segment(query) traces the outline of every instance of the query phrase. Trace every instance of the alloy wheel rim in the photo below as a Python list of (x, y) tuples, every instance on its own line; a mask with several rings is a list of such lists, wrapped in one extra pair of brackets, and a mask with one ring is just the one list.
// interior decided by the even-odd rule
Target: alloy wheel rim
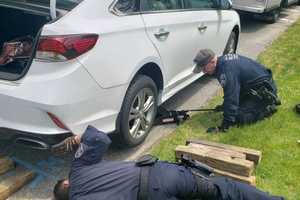
[(141, 137), (146, 134), (150, 127), (154, 117), (154, 106), (155, 102), (154, 95), (153, 91), (149, 88), (144, 88), (136, 95), (131, 105), (130, 110), (128, 121), (130, 135), (134, 138), (137, 139)]

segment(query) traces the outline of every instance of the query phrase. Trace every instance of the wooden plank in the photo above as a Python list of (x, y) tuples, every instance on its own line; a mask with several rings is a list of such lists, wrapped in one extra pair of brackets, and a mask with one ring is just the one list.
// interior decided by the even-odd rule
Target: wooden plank
[(0, 175), (5, 173), (11, 169), (15, 168), (14, 167), (14, 162), (10, 159), (7, 157), (0, 157)]
[(256, 177), (254, 176), (247, 177), (243, 176), (241, 176), (227, 172), (221, 170), (215, 169), (214, 170), (214, 174), (222, 176), (225, 176), (236, 180), (239, 181), (255, 186), (256, 184)]
[(215, 142), (206, 141), (202, 140), (191, 140), (186, 142), (188, 143), (186, 144), (194, 143), (199, 144), (216, 147), (224, 149), (236, 151), (242, 153), (243, 153), (246, 155), (246, 159), (252, 161), (256, 164), (259, 164), (260, 160), (261, 162), (262, 152), (254, 149), (252, 149), (241, 147), (230, 145), (217, 143)]
[(202, 149), (197, 149), (193, 147), (189, 146), (178, 146), (175, 151), (176, 157), (180, 159), (182, 155), (186, 155), (192, 159), (197, 160), (206, 164), (213, 168), (220, 169), (220, 170), (244, 176), (250, 176), (254, 169), (254, 162), (243, 159), (237, 158), (232, 159), (231, 157), (222, 155), (217, 152), (212, 152), (206, 151)]
[(26, 169), (16, 169), (15, 173), (12, 173), (9, 177), (5, 177), (4, 180), (1, 180), (0, 185), (0, 200), (4, 200), (6, 199), (14, 193), (16, 192), (23, 187), (23, 186), (34, 178), (34, 174), (33, 172)]
[(234, 159), (235, 158), (246, 159), (246, 155), (242, 153), (236, 151), (224, 149), (216, 147), (199, 144), (191, 143), (187, 146), (189, 146), (193, 147), (197, 149), (201, 149), (205, 150), (209, 152), (215, 152), (220, 154), (221, 155), (228, 156)]

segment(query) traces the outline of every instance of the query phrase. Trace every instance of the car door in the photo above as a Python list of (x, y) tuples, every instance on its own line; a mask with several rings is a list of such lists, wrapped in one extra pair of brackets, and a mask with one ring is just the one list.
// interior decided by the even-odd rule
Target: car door
[(146, 31), (148, 36), (159, 53), (163, 63), (166, 72), (164, 93), (166, 93), (181, 84), (190, 73), (186, 70), (192, 67), (195, 54), (194, 44), (196, 35), (199, 34), (195, 27), (193, 20), (193, 17), (183, 10), (183, 0), (141, 0), (142, 17), (145, 23)]
[(198, 33), (196, 36), (194, 45), (197, 53), (200, 49), (204, 49), (206, 48), (211, 49), (218, 55), (222, 54), (230, 33), (231, 32), (232, 20), (229, 15), (224, 11), (218, 8), (217, 1), (213, 0), (184, 0), (186, 8), (191, 10), (189, 14), (193, 15), (193, 20), (195, 24), (195, 29), (197, 29)]

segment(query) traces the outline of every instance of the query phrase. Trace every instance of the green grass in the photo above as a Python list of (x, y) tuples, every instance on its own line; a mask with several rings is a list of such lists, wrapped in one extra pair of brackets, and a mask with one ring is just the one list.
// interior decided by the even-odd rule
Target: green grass
[[(227, 134), (209, 135), (205, 133), (206, 129), (211, 126), (216, 126), (221, 123), (222, 115), (219, 113), (199, 113), (193, 116), (192, 119), (179, 126), (174, 133), (163, 139), (151, 149), (152, 153), (162, 159), (175, 161), (174, 150), (176, 146), (184, 144), (187, 139), (199, 138), (261, 150), (263, 153), (262, 161), (256, 169), (255, 173), (257, 180), (257, 187), (273, 194), (285, 196), (289, 200), (300, 200), (300, 146), (296, 141), (300, 139), (300, 117), (293, 110), (295, 105), (300, 102), (300, 20), (284, 33), (264, 52), (259, 56), (258, 60), (273, 70), (273, 74), (278, 87), (279, 93), (282, 103), (277, 113), (271, 117), (255, 124), (238, 128), (231, 128)], [(210, 103), (211, 107), (222, 102), (221, 94)]]

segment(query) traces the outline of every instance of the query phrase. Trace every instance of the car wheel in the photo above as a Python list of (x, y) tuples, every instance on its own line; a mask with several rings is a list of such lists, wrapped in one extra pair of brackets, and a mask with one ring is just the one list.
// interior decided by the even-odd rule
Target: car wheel
[(277, 22), (277, 21), (279, 18), (280, 14), (280, 10), (274, 10), (272, 11), (267, 14), (267, 22), (269, 23), (273, 23)]
[(282, 0), (280, 6), (282, 8), (287, 8), (288, 6), (288, 1), (286, 0)]
[(157, 111), (157, 88), (153, 80), (147, 76), (142, 75), (138, 75), (133, 81), (130, 85), (128, 90), (125, 96), (120, 114), (120, 141), (122, 144), (130, 147), (135, 146), (143, 142), (147, 136), (149, 132), (152, 127)]
[(225, 49), (223, 53), (224, 55), (227, 54), (232, 54), (236, 53), (237, 45), (237, 33), (234, 31), (232, 31), (232, 33), (230, 35), (226, 45)]

